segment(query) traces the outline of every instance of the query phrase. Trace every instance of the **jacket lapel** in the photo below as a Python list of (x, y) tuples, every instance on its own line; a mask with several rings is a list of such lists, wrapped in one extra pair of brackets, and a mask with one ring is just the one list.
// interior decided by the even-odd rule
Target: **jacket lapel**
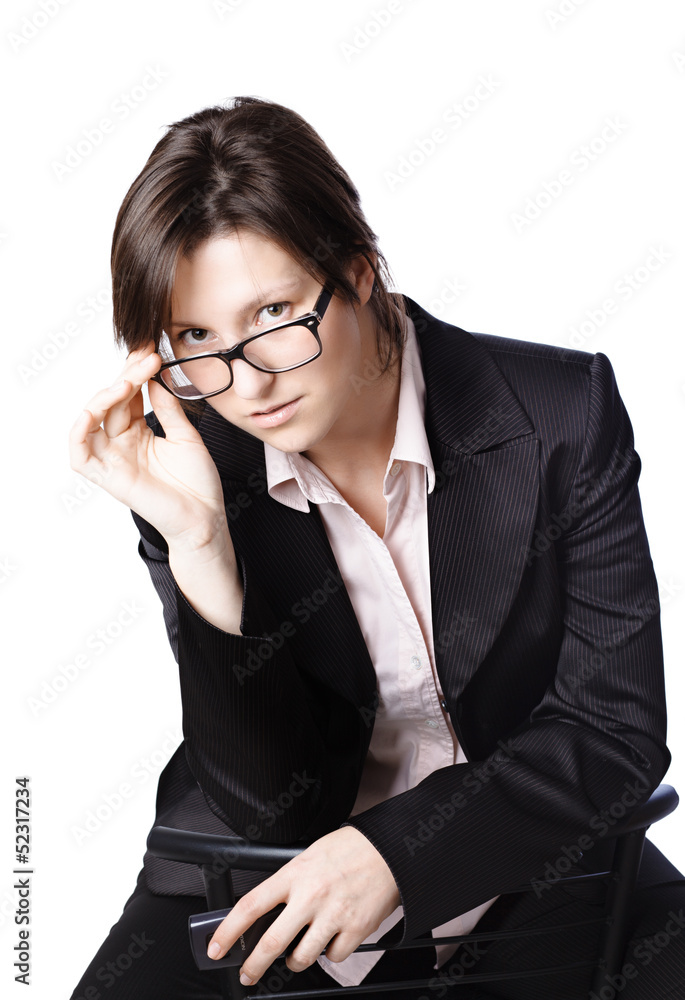
[(409, 299), (410, 314), (417, 328), (426, 383), (426, 427), (436, 472), (436, 487), (428, 499), (428, 523), (436, 666), (446, 695), (452, 706), (487, 654), (500, 631), (518, 591), (536, 519), (538, 496), (538, 442), (531, 422), (488, 351), (475, 336), (434, 319)]
[(316, 505), (311, 503), (309, 512), (293, 510), (268, 495), (263, 443), (227, 422), (214, 408), (207, 406), (201, 420), (200, 432), (217, 466), (222, 482), (232, 536), (237, 552), (247, 554), (248, 567), (274, 617), (274, 627), (289, 622), (294, 632), (289, 640), (293, 654), (314, 684), (321, 683), (359, 709), (364, 727), (370, 737), (369, 720), (373, 718), (377, 687), (376, 676), (365, 642)]

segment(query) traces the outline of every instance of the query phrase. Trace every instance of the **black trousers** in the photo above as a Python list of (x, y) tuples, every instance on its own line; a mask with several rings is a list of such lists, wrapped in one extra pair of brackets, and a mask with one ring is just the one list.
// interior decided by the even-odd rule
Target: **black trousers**
[[(207, 909), (201, 897), (152, 895), (147, 888), (142, 871), (120, 917), (75, 988), (70, 1000), (221, 1000), (220, 971), (202, 972), (195, 967), (188, 942), (187, 917)], [(468, 984), (470, 975), (504, 970), (510, 973), (560, 961), (571, 962), (595, 957), (596, 931), (590, 928), (540, 935), (524, 946), (520, 942), (464, 945), (437, 971), (433, 969), (434, 949), (387, 951), (363, 982), (367, 983), (423, 977), (433, 980), (425, 989), (379, 994), (406, 1000), (588, 1000), (590, 972), (585, 971), (520, 979), (480, 987)], [(605, 984), (595, 1000), (685, 1000), (685, 879), (650, 842), (646, 842), (637, 891), (632, 902), (630, 939), (619, 976)], [(603, 906), (598, 883), (570, 889), (562, 887), (500, 898), (479, 921), (478, 931), (557, 925), (601, 915)], [(295, 975), (278, 959), (250, 991), (251, 995), (276, 995), (287, 990), (342, 988), (316, 964)], [(355, 994), (361, 1000), (370, 1000), (371, 994)]]

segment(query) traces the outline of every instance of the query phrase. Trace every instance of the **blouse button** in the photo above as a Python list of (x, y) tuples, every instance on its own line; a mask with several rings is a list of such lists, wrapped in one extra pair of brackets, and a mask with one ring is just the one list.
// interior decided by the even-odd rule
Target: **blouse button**
[(431, 719), (427, 719), (426, 722), (427, 726), (434, 729), (438, 728), (438, 723), (435, 721)]
[(390, 470), (390, 474), (392, 477), (396, 477), (402, 469), (401, 463), (397, 462), (393, 464)]
[(445, 698), (441, 698), (440, 703), (441, 707), (443, 711), (447, 711), (447, 704)]
[(420, 669), (421, 665), (421, 662), (418, 656), (412, 656), (410, 661), (412, 665), (412, 667), (416, 670)]

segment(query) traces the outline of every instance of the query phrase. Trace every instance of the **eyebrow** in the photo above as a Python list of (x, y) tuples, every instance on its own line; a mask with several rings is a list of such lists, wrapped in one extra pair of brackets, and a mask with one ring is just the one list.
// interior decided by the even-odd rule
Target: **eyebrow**
[[(251, 300), (239, 311), (238, 315), (242, 317), (252, 312), (260, 305), (266, 305), (281, 301), (280, 295), (286, 294), (302, 284), (302, 279), (295, 278), (290, 281), (285, 281), (279, 285), (275, 286)], [(174, 321), (169, 324), (170, 329), (179, 327), (200, 329), (197, 324), (184, 321)]]

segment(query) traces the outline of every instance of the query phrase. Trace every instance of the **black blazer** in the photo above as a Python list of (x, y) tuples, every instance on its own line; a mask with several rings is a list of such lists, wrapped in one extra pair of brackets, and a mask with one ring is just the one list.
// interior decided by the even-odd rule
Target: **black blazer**
[[(417, 330), (427, 388), (426, 429), (438, 480), (427, 501), (436, 664), (448, 710), (468, 763), (440, 768), (414, 788), (355, 816), (350, 822), (368, 837), (386, 860), (400, 889), (406, 940), (528, 879), (541, 877), (576, 845), (610, 837), (613, 817), (648, 796), (667, 770), (664, 687), (658, 596), (637, 490), (640, 461), (633, 448), (632, 429), (606, 356), (462, 331), (436, 319), (406, 299)], [(241, 636), (228, 634), (202, 620), (178, 591), (168, 566), (165, 540), (135, 513), (141, 536), (139, 551), (163, 600), (167, 631), (179, 665), (185, 739), (160, 777), (155, 822), (279, 843), (313, 839), (346, 823), (353, 805), (374, 724), (377, 679), (317, 510), (297, 512), (268, 497), (262, 442), (227, 423), (209, 404), (195, 422), (221, 474), (232, 538), (243, 568), (245, 596)], [(164, 894), (203, 894), (198, 870), (146, 856), (143, 864), (151, 891)], [(240, 893), (266, 877), (256, 874), (236, 877)], [(152, 413), (149, 426), (163, 433)]]

